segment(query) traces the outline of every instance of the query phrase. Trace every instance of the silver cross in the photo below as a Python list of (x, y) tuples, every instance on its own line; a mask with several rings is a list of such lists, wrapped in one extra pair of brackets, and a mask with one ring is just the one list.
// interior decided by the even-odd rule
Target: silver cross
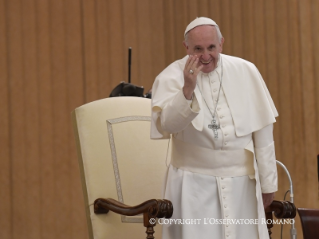
[(214, 138), (216, 138), (217, 140), (218, 136), (218, 131), (216, 130), (220, 129), (220, 126), (218, 125), (217, 124), (214, 116), (213, 119), (211, 123), (211, 124), (208, 125), (208, 128), (213, 130), (214, 134)]

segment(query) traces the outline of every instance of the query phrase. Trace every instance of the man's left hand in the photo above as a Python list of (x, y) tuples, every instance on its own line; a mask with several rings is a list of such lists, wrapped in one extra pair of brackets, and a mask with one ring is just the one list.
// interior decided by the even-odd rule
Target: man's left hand
[(262, 196), (263, 200), (264, 208), (266, 208), (271, 204), (274, 199), (275, 195), (275, 193), (263, 193)]

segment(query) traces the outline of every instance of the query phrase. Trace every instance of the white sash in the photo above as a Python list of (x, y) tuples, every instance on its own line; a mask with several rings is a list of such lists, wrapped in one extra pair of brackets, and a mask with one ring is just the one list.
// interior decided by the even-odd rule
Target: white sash
[(175, 167), (184, 170), (197, 173), (220, 177), (232, 177), (248, 175), (255, 175), (254, 164), (254, 159), (253, 154), (249, 151), (245, 149), (233, 150), (215, 150), (207, 148), (200, 147), (195, 145), (184, 142), (173, 137), (172, 142), (172, 151), (171, 164)]

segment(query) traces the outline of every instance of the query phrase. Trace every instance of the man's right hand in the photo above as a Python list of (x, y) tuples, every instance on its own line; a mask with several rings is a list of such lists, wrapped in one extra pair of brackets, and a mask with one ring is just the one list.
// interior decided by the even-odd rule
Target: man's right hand
[(196, 86), (197, 76), (198, 74), (201, 70), (203, 66), (202, 65), (198, 66), (198, 64), (199, 58), (195, 55), (190, 55), (185, 65), (184, 72), (184, 82), (183, 91), (185, 98), (189, 100), (193, 98), (192, 97), (194, 90)]

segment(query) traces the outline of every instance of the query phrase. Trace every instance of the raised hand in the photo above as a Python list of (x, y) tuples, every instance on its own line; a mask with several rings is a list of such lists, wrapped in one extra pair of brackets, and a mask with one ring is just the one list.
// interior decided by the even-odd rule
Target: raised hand
[(185, 65), (184, 72), (183, 70), (184, 76), (184, 82), (183, 91), (185, 98), (189, 100), (193, 98), (192, 97), (194, 90), (196, 86), (196, 82), (198, 73), (200, 72), (203, 67), (201, 64), (198, 67), (199, 58), (195, 55), (190, 55)]

